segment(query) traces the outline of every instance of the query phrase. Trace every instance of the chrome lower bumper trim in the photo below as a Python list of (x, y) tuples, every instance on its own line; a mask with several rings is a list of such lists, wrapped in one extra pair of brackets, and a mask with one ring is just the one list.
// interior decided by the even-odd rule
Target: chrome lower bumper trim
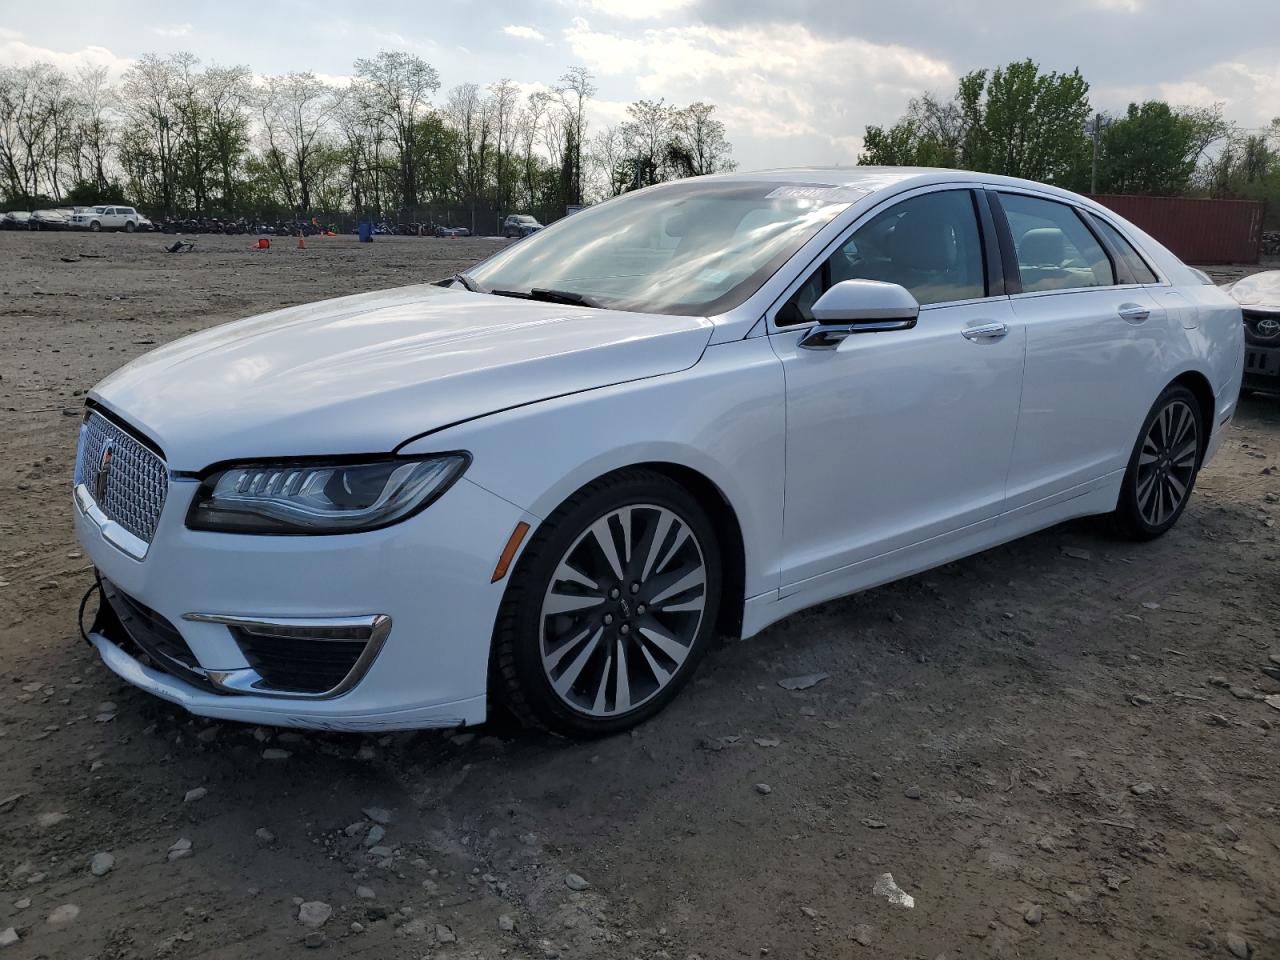
[[(261, 675), (252, 667), (229, 670), (205, 670), (208, 682), (224, 693), (301, 700), (323, 700), (336, 698), (348, 692), (363, 678), (381, 650), (391, 630), (392, 620), (386, 615), (326, 618), (285, 618), (273, 619), (199, 613), (187, 613), (181, 618), (186, 621), (219, 624), (262, 637), (290, 635), (322, 642), (326, 639), (365, 640), (365, 647), (348, 673), (337, 686), (322, 692), (290, 691), (269, 686)], [(364, 632), (365, 636), (349, 636), (338, 638), (307, 636), (308, 631), (335, 631)]]
[(134, 559), (141, 560), (145, 558), (149, 547), (147, 542), (136, 536), (114, 520), (110, 519), (94, 500), (86, 485), (82, 483), (75, 487), (74, 496), (76, 505), (85, 516), (98, 527), (104, 539)]

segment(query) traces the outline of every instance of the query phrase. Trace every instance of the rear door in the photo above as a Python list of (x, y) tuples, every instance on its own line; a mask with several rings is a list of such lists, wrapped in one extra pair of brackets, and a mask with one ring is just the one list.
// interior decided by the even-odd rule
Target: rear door
[(1017, 266), (1022, 291), (1011, 296), (1012, 309), (1026, 330), (1026, 376), (1009, 477), (1006, 510), (1036, 510), (1089, 492), (1126, 466), (1140, 426), (1160, 387), (1156, 381), (1166, 323), (1182, 324), (1178, 310), (1175, 317), (1134, 278), (1130, 268), (1099, 236), (1098, 228), (1079, 207), (1047, 196), (1001, 189), (994, 197), (1007, 222), (1006, 243)]

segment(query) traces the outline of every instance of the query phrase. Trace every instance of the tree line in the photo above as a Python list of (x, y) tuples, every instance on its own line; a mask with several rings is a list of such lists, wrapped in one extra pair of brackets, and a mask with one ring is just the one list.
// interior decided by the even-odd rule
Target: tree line
[(442, 92), (438, 70), (416, 55), (397, 50), (355, 60), (350, 84), (337, 86), (306, 70), (259, 77), (247, 66), (205, 65), (191, 53), (141, 56), (113, 86), (104, 68), (82, 68), (72, 75), (47, 63), (0, 68), (0, 203), (4, 208), (125, 201), (158, 215), (225, 216), (346, 211), (386, 217), (429, 209), (493, 213), (531, 211), (560, 216), (566, 208), (665, 180), (733, 169), (732, 147), (712, 104), (697, 102), (681, 107), (656, 99), (629, 104), (625, 121), (592, 130), (587, 107), (597, 91), (589, 71), (571, 66), (551, 87), (526, 93), (509, 78), (488, 84), (464, 83)]
[(990, 70), (976, 70), (963, 76), (949, 99), (930, 92), (911, 101), (905, 114), (890, 127), (867, 126), (860, 164), (954, 167), (1043, 181), (1081, 192), (1165, 195), (1195, 194), (1270, 200), (1272, 210), (1280, 208), (1280, 117), (1263, 130), (1245, 130), (1224, 120), (1221, 106), (1195, 108), (1154, 100), (1130, 104), (1123, 113), (1095, 112), (1089, 101), (1089, 86), (1077, 68), (1069, 73), (1045, 72), (1029, 58)]

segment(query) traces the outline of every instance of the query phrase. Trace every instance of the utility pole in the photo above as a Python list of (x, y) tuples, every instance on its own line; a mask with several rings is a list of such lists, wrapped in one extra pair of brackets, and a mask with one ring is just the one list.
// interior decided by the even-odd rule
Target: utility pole
[(1093, 118), (1092, 131), (1093, 141), (1091, 187), (1091, 194), (1098, 194), (1098, 170), (1100, 151), (1100, 145), (1103, 116), (1099, 111)]

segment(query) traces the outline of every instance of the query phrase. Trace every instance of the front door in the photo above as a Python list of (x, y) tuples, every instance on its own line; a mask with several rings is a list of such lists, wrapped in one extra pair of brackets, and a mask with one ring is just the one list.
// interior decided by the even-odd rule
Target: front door
[[(787, 416), (783, 594), (805, 589), (814, 578), (975, 525), (992, 524), (1002, 508), (1019, 407), (1024, 355), (1024, 329), (1005, 295), (992, 296), (976, 199), (968, 189), (925, 192), (899, 202), (856, 228), (778, 311), (771, 339), (785, 369)], [(812, 350), (799, 345), (811, 326), (810, 306), (830, 284), (854, 277), (901, 283), (923, 306), (914, 329), (849, 335), (836, 349)]]

